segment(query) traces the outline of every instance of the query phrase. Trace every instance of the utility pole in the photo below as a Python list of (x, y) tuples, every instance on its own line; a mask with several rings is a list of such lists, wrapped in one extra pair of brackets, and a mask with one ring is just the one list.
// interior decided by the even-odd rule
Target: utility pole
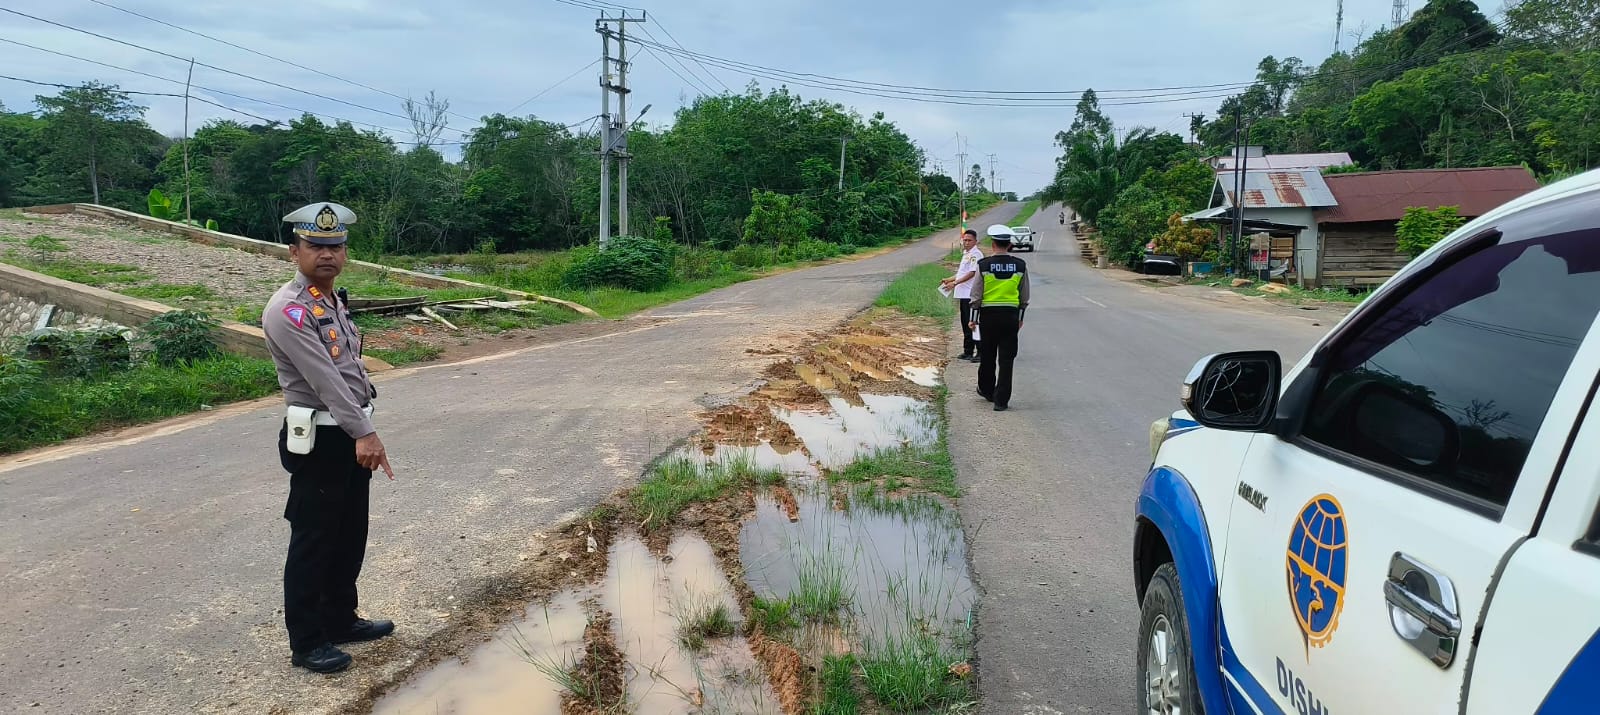
[(995, 169), (995, 163), (996, 155), (992, 153), (988, 155), (990, 166), (990, 172), (991, 176), (990, 187), (991, 191), (998, 192)]
[(192, 77), (195, 60), (191, 58), (185, 90), (184, 139), (184, 158), (185, 200), (185, 214), (186, 222), (192, 223), (192, 209), (189, 148), (190, 141), (189, 128), (190, 90), (192, 83)]
[(1191, 144), (1198, 144), (1198, 139), (1197, 131), (1193, 119), (1203, 119), (1205, 115), (1193, 113), (1185, 113), (1182, 116), (1191, 120), (1190, 132), (1191, 136)]
[(1410, 14), (1408, 0), (1394, 0), (1392, 12), (1392, 23), (1391, 30), (1396, 30), (1407, 21)]
[(838, 190), (842, 192), (844, 184), (845, 152), (849, 136), (841, 136), (841, 150), (839, 168)]
[(961, 136), (957, 132), (956, 137), (958, 152), (958, 177), (956, 177), (960, 199), (959, 204), (961, 220), (961, 228), (965, 231), (967, 218), (966, 205), (966, 190), (965, 185), (967, 168), (965, 164), (966, 154), (961, 142)]
[(1242, 233), (1244, 195), (1244, 176), (1242, 170), (1242, 161), (1244, 152), (1241, 148), (1242, 132), (1242, 108), (1236, 106), (1235, 111), (1234, 183), (1234, 192), (1233, 207), (1234, 215), (1230, 235), (1229, 255), (1230, 267), (1237, 271), (1237, 246)]
[[(620, 168), (620, 207), (618, 213), (621, 231), (625, 236), (628, 231), (627, 194), (627, 160), (632, 157), (627, 153), (626, 97), (629, 92), (626, 82), (627, 69), (625, 27), (628, 22), (646, 22), (646, 17), (628, 18), (624, 12), (622, 17), (610, 18), (603, 12), (596, 22), (596, 32), (602, 36), (602, 50), (600, 84), (602, 91), (601, 135), (601, 193), (599, 246), (603, 251), (608, 245), (612, 234), (611, 213), (613, 207), (611, 194), (612, 160), (617, 158)], [(619, 96), (619, 114), (614, 118), (610, 110), (610, 99), (613, 92)], [(618, 41), (618, 58), (611, 57), (611, 39)], [(617, 83), (612, 83), (613, 69), (616, 68)], [(618, 29), (613, 30), (610, 23), (616, 23)]]

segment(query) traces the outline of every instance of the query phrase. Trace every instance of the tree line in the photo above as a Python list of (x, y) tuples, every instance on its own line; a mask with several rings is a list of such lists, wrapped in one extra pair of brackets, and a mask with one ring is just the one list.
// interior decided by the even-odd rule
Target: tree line
[[(151, 130), (135, 97), (112, 85), (90, 82), (36, 99), (37, 112), (8, 111), (0, 105), (0, 207), (89, 201), (144, 212), (153, 188), (169, 199), (191, 197), (181, 213), (200, 223), (215, 221), (219, 230), (274, 241), (289, 237), (280, 217), (306, 203), (327, 199), (349, 205), (361, 218), (352, 228), (352, 249), (369, 255), (564, 249), (593, 242), (598, 233), (601, 140), (591, 125), (567, 126), (533, 117), (488, 115), (454, 142), (446, 141), (448, 102), (433, 96), (404, 103), (411, 131), (404, 137), (308, 115), (284, 123), (213, 120), (196, 130), (186, 143)], [(958, 217), (961, 191), (952, 177), (924, 172), (925, 152), (880, 112), (866, 118), (839, 104), (804, 99), (783, 89), (764, 91), (753, 84), (743, 92), (701, 97), (679, 110), (668, 128), (634, 128), (629, 135), (631, 233), (648, 237), (670, 236), (679, 244), (729, 249), (742, 245), (813, 241), (841, 246), (870, 245), (886, 236)], [(444, 149), (459, 143), (459, 160), (447, 160)], [(981, 172), (966, 189), (985, 193)]]

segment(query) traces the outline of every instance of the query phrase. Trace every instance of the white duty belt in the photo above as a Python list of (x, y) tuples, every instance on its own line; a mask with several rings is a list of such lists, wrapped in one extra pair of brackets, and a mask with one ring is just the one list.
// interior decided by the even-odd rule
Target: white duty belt
[[(313, 423), (317, 426), (337, 426), (338, 424), (335, 417), (332, 413), (327, 411), (318, 410), (314, 412)], [(373, 405), (369, 404), (360, 409), (368, 419), (373, 415), (374, 410)]]

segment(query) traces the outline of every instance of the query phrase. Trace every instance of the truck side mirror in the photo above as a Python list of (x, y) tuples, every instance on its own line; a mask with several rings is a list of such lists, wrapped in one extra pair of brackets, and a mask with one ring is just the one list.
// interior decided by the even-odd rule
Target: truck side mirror
[(1250, 351), (1216, 354), (1204, 358), (1197, 363), (1184, 382), (1181, 395), (1182, 405), (1198, 423), (1206, 427), (1232, 431), (1263, 432), (1275, 418), (1282, 377), (1281, 357), (1274, 351)]

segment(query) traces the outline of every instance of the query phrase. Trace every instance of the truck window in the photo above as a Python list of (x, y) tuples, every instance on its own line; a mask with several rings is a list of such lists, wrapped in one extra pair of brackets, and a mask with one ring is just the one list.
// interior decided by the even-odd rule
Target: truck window
[(1419, 285), (1367, 326), (1331, 349), (1324, 382), (1313, 397), (1303, 437), (1406, 479), (1417, 479), (1501, 509), (1508, 503), (1535, 436), (1580, 344), (1600, 310), (1600, 231), (1588, 230), (1495, 244), (1465, 257)]

